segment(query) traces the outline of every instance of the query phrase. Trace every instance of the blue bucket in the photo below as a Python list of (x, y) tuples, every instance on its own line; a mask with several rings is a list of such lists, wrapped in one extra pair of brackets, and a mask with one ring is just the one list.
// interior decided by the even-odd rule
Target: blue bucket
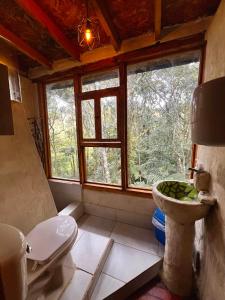
[(165, 245), (165, 215), (158, 207), (154, 212), (152, 219), (152, 223), (155, 229), (155, 236), (158, 241), (163, 245)]

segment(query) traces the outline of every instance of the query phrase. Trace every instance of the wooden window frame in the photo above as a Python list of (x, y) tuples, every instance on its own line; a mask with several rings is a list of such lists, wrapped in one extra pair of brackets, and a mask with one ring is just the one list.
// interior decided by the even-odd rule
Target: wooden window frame
[[(127, 143), (127, 65), (157, 59), (154, 57), (149, 59), (148, 57), (138, 57), (134, 56), (133, 60), (129, 55), (127, 61), (117, 62), (110, 63), (108, 68), (99, 63), (99, 67), (91, 66), (90, 72), (87, 67), (72, 75), (67, 76), (65, 75), (54, 79), (49, 78), (45, 81), (39, 82), (38, 86), (40, 109), (43, 122), (43, 132), (45, 148), (45, 169), (47, 177), (52, 181), (72, 182), (77, 184), (81, 184), (84, 189), (100, 190), (131, 195), (135, 195), (141, 197), (148, 197), (152, 195), (151, 188), (141, 188), (129, 187), (128, 182), (128, 166)], [(74, 83), (74, 90), (76, 117), (77, 139), (78, 155), (80, 180), (57, 178), (51, 177), (51, 158), (48, 128), (48, 120), (46, 94), (46, 85), (50, 83), (62, 81), (70, 79), (73, 79)], [(88, 99), (93, 99), (90, 95), (99, 95), (99, 97), (106, 95), (109, 91), (118, 91), (118, 97), (123, 106), (120, 110), (117, 116), (117, 127), (120, 131), (118, 139), (112, 140), (98, 139), (97, 137), (94, 139), (83, 139), (82, 134), (81, 97), (84, 96)], [(86, 180), (86, 169), (84, 149), (89, 146), (90, 147), (116, 147), (121, 149), (121, 186), (100, 183), (88, 182)], [(115, 68), (119, 68), (119, 87), (105, 89), (87, 92), (82, 93), (81, 84), (81, 76), (97, 72), (108, 71)], [(191, 46), (187, 49), (174, 51), (168, 54), (159, 55), (158, 58), (177, 54), (190, 52), (195, 50), (200, 52), (200, 56), (199, 77), (198, 84), (201, 84), (203, 76), (206, 43), (202, 42), (197, 46)], [(192, 145), (192, 156), (191, 163), (193, 168), (195, 163), (197, 154), (197, 145)], [(189, 176), (192, 178), (193, 174)]]
[[(124, 68), (121, 66), (119, 66), (119, 86), (103, 89), (86, 92), (81, 92), (82, 89), (81, 84), (81, 76), (79, 77), (78, 82), (76, 86), (76, 102), (77, 108), (76, 113), (77, 113), (76, 117), (78, 121), (79, 141), (78, 141), (80, 157), (80, 168), (82, 169), (82, 173), (81, 184), (85, 187), (92, 187), (98, 185), (105, 189), (110, 188), (124, 191), (126, 190), (125, 183), (125, 178), (126, 174), (124, 158), (126, 150), (126, 145), (124, 137), (125, 127), (126, 120), (124, 119), (125, 111), (125, 104), (126, 100), (124, 96), (124, 87), (123, 82), (121, 79), (123, 75), (122, 73)], [(86, 172), (85, 149), (87, 147), (96, 147), (117, 148), (121, 150), (121, 185), (108, 184), (102, 183), (96, 183), (88, 181)], [(116, 96), (117, 100), (117, 138), (112, 138), (108, 139), (102, 138), (101, 117), (101, 103), (100, 105), (101, 98), (108, 97), (110, 96)], [(82, 101), (88, 100), (90, 99), (94, 99), (95, 125), (95, 138), (88, 139), (83, 137), (82, 110)]]

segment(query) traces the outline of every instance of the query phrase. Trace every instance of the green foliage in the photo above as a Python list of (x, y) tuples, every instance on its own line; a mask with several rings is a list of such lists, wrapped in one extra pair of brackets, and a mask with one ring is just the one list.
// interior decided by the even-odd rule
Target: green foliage
[(128, 77), (128, 142), (129, 164), (129, 178), (130, 184), (135, 186), (140, 185), (145, 187), (149, 187), (156, 181), (163, 179), (175, 179), (184, 180), (187, 174), (187, 169), (190, 164), (191, 154), (190, 121), (190, 105), (194, 89), (197, 84), (198, 72), (198, 63), (191, 63), (189, 64), (134, 74), (131, 73)]
[[(140, 186), (149, 188), (156, 180), (167, 179), (185, 180), (187, 173), (187, 169), (190, 164), (191, 154), (190, 123), (190, 105), (194, 89), (197, 84), (199, 63), (189, 63), (189, 64), (149, 71), (137, 72), (128, 72), (128, 140), (129, 185), (134, 186)], [(51, 84), (47, 88), (48, 112), (51, 149), (52, 173), (54, 177), (79, 179), (77, 144), (73, 84), (55, 89)], [(85, 149), (87, 177), (88, 181), (115, 184), (121, 184), (121, 155), (119, 149), (99, 148), (89, 148)], [(116, 138), (116, 126), (117, 122), (116, 109), (116, 102), (114, 97), (102, 98), (101, 114), (103, 138)], [(95, 138), (95, 128), (93, 100), (89, 101), (84, 100), (82, 104), (83, 134), (87, 138)], [(110, 83), (108, 79), (101, 84), (97, 82), (89, 83), (86, 88), (92, 91)], [(116, 82), (115, 77), (110, 85), (115, 86)]]
[(52, 176), (55, 177), (73, 179), (79, 179), (78, 153), (77, 146), (76, 127), (75, 118), (74, 95), (72, 87), (60, 88), (53, 88), (50, 84), (47, 88), (48, 119), (50, 141), (51, 153)]

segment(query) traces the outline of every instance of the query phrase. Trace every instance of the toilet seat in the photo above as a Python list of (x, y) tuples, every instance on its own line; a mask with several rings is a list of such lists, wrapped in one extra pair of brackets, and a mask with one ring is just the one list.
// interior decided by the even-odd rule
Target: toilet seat
[(73, 217), (69, 216), (56, 216), (40, 223), (34, 227), (30, 233), (26, 237), (28, 245), (31, 247), (31, 252), (27, 254), (27, 258), (34, 261), (39, 264), (45, 264), (59, 256), (73, 244), (76, 238), (78, 230), (78, 227)]

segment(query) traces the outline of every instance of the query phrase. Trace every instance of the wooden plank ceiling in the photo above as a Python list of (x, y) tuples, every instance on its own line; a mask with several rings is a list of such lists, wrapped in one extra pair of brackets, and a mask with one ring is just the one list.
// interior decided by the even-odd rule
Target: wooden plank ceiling
[[(22, 70), (26, 71), (30, 68), (41, 65), (51, 67), (52, 62), (60, 59), (69, 58), (73, 60), (79, 61), (81, 54), (89, 49), (80, 48), (77, 41), (77, 26), (86, 14), (85, 4), (86, 0), (0, 0), (0, 36), (12, 44), (18, 51), (18, 59)], [(160, 38), (161, 31), (178, 24), (182, 24), (208, 16), (213, 16), (221, 0), (121, 0), (89, 0), (90, 16), (95, 16), (99, 20), (100, 26), (100, 32), (101, 46), (111, 44), (117, 52), (123, 41), (132, 38), (148, 33), (153, 33), (156, 40)]]

